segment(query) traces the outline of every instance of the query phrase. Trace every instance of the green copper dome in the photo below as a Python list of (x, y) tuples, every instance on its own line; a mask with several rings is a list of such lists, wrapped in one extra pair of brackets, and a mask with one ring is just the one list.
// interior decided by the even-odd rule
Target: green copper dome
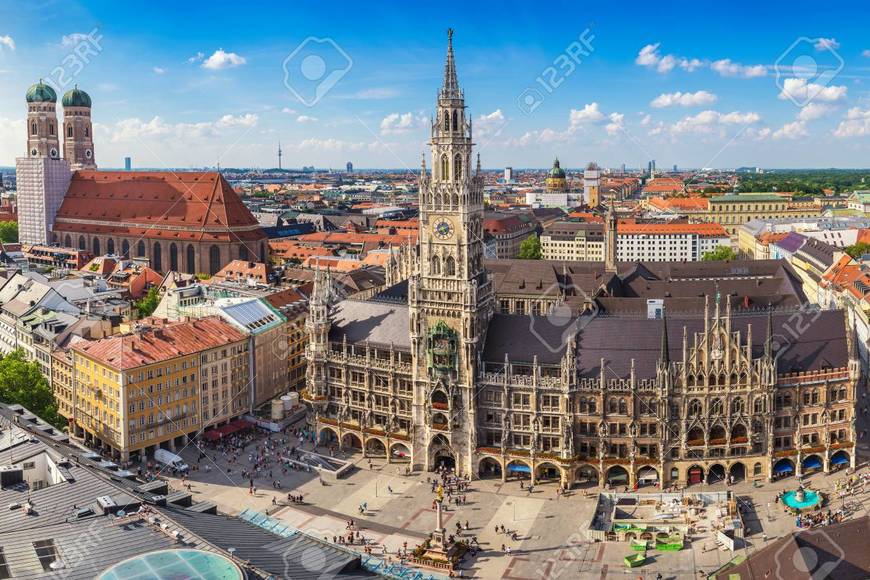
[(28, 103), (43, 102), (51, 102), (53, 103), (57, 101), (57, 95), (53, 88), (46, 84), (40, 78), (40, 81), (29, 88), (26, 94), (26, 100)]
[(62, 105), (65, 107), (91, 107), (91, 99), (89, 95), (75, 86), (75, 87), (64, 94), (62, 100)]
[(554, 178), (566, 178), (565, 170), (561, 169), (559, 160), (555, 159), (553, 166), (549, 173), (549, 177)]

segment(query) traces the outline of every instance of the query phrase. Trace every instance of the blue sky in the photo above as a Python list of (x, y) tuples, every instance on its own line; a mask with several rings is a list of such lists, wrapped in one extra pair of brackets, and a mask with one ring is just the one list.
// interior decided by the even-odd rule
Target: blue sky
[(703, 3), (482, 2), (458, 3), (453, 11), (443, 3), (343, 2), (208, 3), (82, 2), (6, 2), (0, 8), (0, 165), (10, 165), (25, 149), (23, 93), (41, 76), (65, 90), (76, 84), (93, 96), (97, 162), (103, 167), (118, 167), (129, 154), (137, 167), (275, 166), (278, 140), (283, 144), (285, 166), (343, 167), (349, 159), (358, 167), (416, 168), (426, 147), (428, 121), (442, 73), (447, 27), (454, 27), (457, 64), (484, 166), (546, 167), (557, 154), (565, 166), (578, 167), (593, 159), (606, 166), (640, 166), (655, 158), (659, 167), (733, 167), (743, 165), (774, 167), (870, 167), (870, 41), (865, 34), (870, 7), (857, 3), (837, 7), (795, 2), (775, 7), (759, 2)]

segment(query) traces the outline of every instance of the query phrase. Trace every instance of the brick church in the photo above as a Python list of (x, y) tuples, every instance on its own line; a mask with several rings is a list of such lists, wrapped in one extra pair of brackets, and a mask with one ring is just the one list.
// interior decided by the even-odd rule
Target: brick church
[[(27, 90), (27, 156), (16, 159), (20, 242), (29, 245), (57, 245), (90, 251), (95, 255), (113, 254), (126, 257), (147, 259), (151, 267), (162, 272), (172, 270), (190, 273), (214, 274), (233, 259), (265, 261), (268, 253), (267, 238), (257, 221), (219, 172), (98, 171), (95, 159), (89, 95), (76, 87), (62, 96), (63, 122), (58, 124), (56, 109), (57, 95), (51, 87), (41, 81)], [(63, 136), (63, 156), (60, 147), (61, 132)]]

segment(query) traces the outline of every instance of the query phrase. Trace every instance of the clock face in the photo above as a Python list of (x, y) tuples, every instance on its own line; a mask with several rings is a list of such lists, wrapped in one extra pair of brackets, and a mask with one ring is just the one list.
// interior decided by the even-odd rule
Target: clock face
[(433, 223), (433, 232), (436, 237), (443, 240), (451, 238), (454, 232), (454, 227), (451, 221), (444, 218), (440, 218)]

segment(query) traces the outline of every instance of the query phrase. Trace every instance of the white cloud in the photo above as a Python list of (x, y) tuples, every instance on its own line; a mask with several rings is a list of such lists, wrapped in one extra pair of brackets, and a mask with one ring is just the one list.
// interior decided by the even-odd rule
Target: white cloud
[(204, 68), (214, 70), (218, 70), (237, 67), (246, 64), (246, 59), (238, 54), (231, 52), (226, 52), (221, 48), (217, 50), (203, 62), (201, 66)]
[(284, 107), (281, 112), (287, 114), (295, 114), (297, 111), (293, 109), (288, 107)]
[(251, 127), (256, 125), (258, 121), (258, 115), (249, 113), (248, 114), (236, 116), (229, 114), (222, 116), (214, 125), (219, 128), (240, 127)]
[(203, 52), (199, 51), (194, 55), (192, 56), (187, 59), (187, 62), (192, 64), (193, 63), (199, 62), (203, 60), (205, 56)]
[(475, 135), (482, 138), (498, 135), (503, 129), (507, 122), (506, 118), (500, 108), (491, 113), (477, 117), (474, 122)]
[(0, 47), (4, 46), (14, 51), (17, 48), (13, 39), (10, 35), (0, 35)]
[(798, 115), (798, 121), (805, 122), (816, 120), (824, 117), (831, 113), (834, 109), (833, 106), (821, 103), (811, 102), (802, 108)]
[(152, 69), (153, 72), (158, 75), (163, 75), (167, 72), (165, 68), (155, 66)]
[(843, 85), (829, 85), (827, 86), (814, 83), (808, 83), (806, 79), (802, 78), (788, 78), (784, 80), (782, 90), (779, 95), (779, 99), (784, 100), (789, 99), (796, 102), (805, 103), (815, 100), (815, 101), (832, 102), (841, 100), (846, 97), (847, 87)]
[(790, 139), (792, 140), (807, 137), (808, 135), (805, 125), (803, 121), (798, 120), (784, 125), (779, 129), (773, 133), (773, 139)]
[(870, 110), (864, 110), (857, 107), (853, 107), (848, 110), (845, 117), (845, 120), (841, 121), (833, 133), (835, 136), (843, 138), (854, 137), (861, 137), (870, 135)]
[(614, 112), (609, 115), (610, 122), (605, 126), (605, 129), (608, 134), (612, 136), (617, 135), (624, 132), (624, 114)]
[(689, 107), (706, 105), (714, 103), (717, 99), (716, 95), (704, 90), (700, 90), (694, 93), (684, 92), (665, 93), (660, 95), (650, 103), (650, 107), (661, 108), (673, 106)]
[(818, 38), (814, 46), (817, 51), (831, 50), (835, 50), (840, 47), (840, 43), (834, 38)]
[(318, 120), (316, 117), (305, 115), (299, 115), (296, 119), (297, 122), (302, 124), (315, 122)]
[(650, 115), (649, 114), (645, 114), (641, 120), (640, 123), (641, 126), (647, 126), (651, 124), (652, 120)]
[(191, 123), (168, 123), (158, 116), (153, 117), (150, 121), (143, 121), (138, 118), (129, 118), (120, 120), (112, 126), (106, 127), (111, 142), (124, 142), (139, 141), (157, 137), (158, 138), (168, 137), (172, 144), (204, 138), (219, 136), (223, 131), (238, 128), (248, 128), (257, 124), (258, 120), (257, 115), (251, 113), (243, 115), (225, 115), (214, 121)]
[(660, 73), (665, 73), (669, 72), (678, 66), (682, 69), (688, 72), (693, 72), (704, 65), (704, 61), (694, 58), (679, 57), (671, 54), (663, 55), (658, 51), (661, 43), (647, 44), (640, 50), (635, 60), (636, 64), (650, 68), (654, 68)]
[(688, 116), (680, 120), (670, 127), (670, 131), (675, 134), (689, 134), (693, 133), (700, 134), (711, 133), (719, 131), (726, 125), (746, 125), (759, 122), (761, 118), (756, 112), (745, 112), (735, 111), (725, 114), (712, 110), (705, 110), (693, 116)]
[(581, 125), (600, 122), (604, 120), (605, 116), (600, 110), (597, 102), (584, 105), (583, 109), (572, 109), (571, 108), (569, 118), (571, 128), (575, 128)]
[(89, 35), (85, 33), (71, 33), (62, 37), (61, 41), (61, 45), (65, 48), (70, 48), (74, 47), (80, 43), (89, 40)]
[(396, 97), (399, 93), (396, 89), (388, 87), (377, 87), (375, 88), (371, 88), (359, 91), (343, 98), (347, 98), (361, 100), (382, 100)]
[(426, 126), (428, 120), (423, 116), (416, 116), (410, 112), (405, 113), (392, 113), (386, 116), (381, 122), (380, 127), (380, 131), (382, 135), (397, 134), (407, 133)]
[(767, 68), (763, 65), (745, 65), (731, 61), (730, 59), (721, 59), (712, 62), (710, 66), (712, 70), (724, 77), (734, 77), (753, 78), (766, 76), (767, 72)]
[(866, 58), (870, 58), (870, 49), (866, 49), (861, 52), (862, 56)]

